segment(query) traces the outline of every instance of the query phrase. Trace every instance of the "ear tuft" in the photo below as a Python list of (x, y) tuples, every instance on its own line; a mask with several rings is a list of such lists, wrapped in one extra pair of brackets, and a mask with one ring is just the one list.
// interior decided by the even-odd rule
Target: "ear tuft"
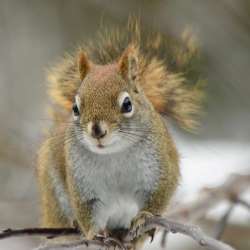
[(137, 77), (138, 73), (138, 54), (137, 49), (133, 46), (129, 46), (123, 53), (118, 63), (119, 68), (119, 72), (120, 72), (124, 79), (131, 81), (135, 81)]
[(83, 80), (89, 71), (90, 69), (90, 63), (86, 55), (83, 51), (80, 51), (78, 61), (78, 69), (80, 74), (80, 78), (82, 82)]

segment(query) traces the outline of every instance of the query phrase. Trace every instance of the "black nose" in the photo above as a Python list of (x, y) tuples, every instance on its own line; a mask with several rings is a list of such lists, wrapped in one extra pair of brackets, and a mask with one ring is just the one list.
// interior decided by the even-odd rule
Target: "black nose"
[(102, 129), (99, 123), (94, 123), (92, 127), (92, 137), (97, 138), (95, 139), (100, 139), (104, 137), (106, 135), (107, 131)]

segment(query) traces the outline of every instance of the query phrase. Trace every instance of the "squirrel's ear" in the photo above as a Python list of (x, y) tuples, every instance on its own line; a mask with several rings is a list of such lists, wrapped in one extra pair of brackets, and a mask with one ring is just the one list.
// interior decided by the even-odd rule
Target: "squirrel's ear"
[(138, 55), (137, 50), (134, 46), (130, 46), (124, 51), (118, 63), (119, 69), (119, 71), (124, 78), (130, 80), (130, 81), (134, 81), (137, 77), (138, 73)]
[(81, 82), (85, 77), (88, 72), (89, 72), (90, 68), (90, 64), (91, 64), (86, 55), (84, 52), (80, 51), (78, 58), (78, 68), (80, 75)]

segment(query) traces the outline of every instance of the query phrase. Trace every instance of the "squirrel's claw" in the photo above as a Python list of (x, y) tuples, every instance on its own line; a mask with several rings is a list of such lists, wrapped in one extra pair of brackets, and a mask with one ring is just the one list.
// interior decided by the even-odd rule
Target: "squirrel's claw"
[[(147, 211), (142, 211), (137, 214), (137, 215), (133, 220), (131, 224), (131, 226), (130, 233), (132, 233), (136, 238), (138, 235), (138, 233), (142, 226), (145, 224), (146, 220), (154, 216), (153, 215), (153, 214)], [(153, 238), (151, 234), (150, 233), (151, 238)], [(153, 233), (154, 235), (154, 232)]]
[(156, 229), (153, 229), (147, 232), (148, 236), (149, 234), (150, 239), (150, 243), (152, 243), (154, 239), (156, 231)]
[(104, 230), (100, 231), (97, 235), (95, 235), (94, 239), (102, 241), (105, 245), (109, 247), (111, 246), (115, 247), (118, 246), (120, 250), (121, 249), (125, 250), (126, 249), (120, 240), (117, 239), (110, 236), (110, 234), (108, 230)]
[(102, 230), (98, 232), (94, 237), (94, 238), (98, 240), (102, 240), (104, 243), (105, 239), (109, 238), (110, 234), (109, 234), (108, 230)]
[(105, 244), (105, 245), (114, 246), (114, 247), (118, 246), (120, 248), (118, 249), (123, 249), (123, 250), (127, 249), (125, 247), (120, 240), (110, 237), (105, 238), (103, 241)]
[(71, 223), (71, 226), (76, 229), (80, 232), (80, 228), (78, 222), (75, 220), (74, 219)]

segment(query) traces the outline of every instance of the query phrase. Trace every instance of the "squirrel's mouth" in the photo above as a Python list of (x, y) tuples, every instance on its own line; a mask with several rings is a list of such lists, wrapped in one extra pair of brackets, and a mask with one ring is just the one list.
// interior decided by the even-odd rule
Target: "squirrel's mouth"
[(100, 148), (104, 148), (105, 147), (102, 143), (98, 142), (97, 147)]
[(126, 148), (131, 145), (131, 141), (127, 141), (123, 138), (114, 134), (111, 133), (109, 134), (103, 138), (101, 138), (97, 139), (87, 135), (84, 136), (84, 140), (83, 141), (84, 143), (90, 151), (91, 151), (98, 154), (107, 154), (120, 152)]

